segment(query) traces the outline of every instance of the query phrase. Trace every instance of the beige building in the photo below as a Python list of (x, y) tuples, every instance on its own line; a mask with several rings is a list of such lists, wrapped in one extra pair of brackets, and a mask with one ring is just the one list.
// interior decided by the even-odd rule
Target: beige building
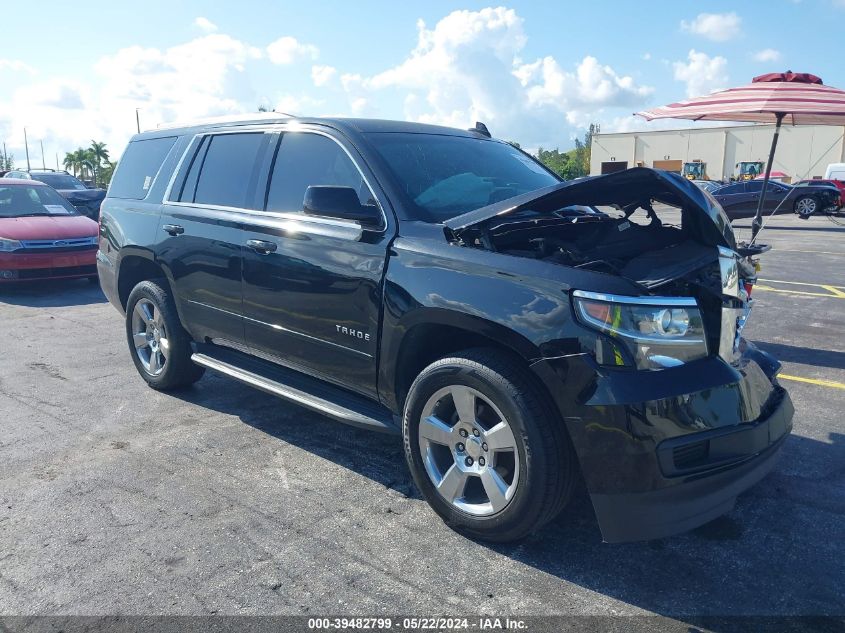
[[(680, 172), (684, 162), (703, 161), (706, 165), (706, 173), (710, 179), (728, 179), (737, 174), (737, 164), (743, 161), (767, 161), (775, 125), (748, 125), (725, 127), (706, 127), (702, 126), (675, 130), (598, 134), (593, 136), (591, 155), (591, 176), (635, 166), (655, 167)], [(795, 126), (783, 125), (772, 172), (782, 171), (794, 181), (805, 178), (822, 177), (828, 164), (845, 162), (845, 126)]]

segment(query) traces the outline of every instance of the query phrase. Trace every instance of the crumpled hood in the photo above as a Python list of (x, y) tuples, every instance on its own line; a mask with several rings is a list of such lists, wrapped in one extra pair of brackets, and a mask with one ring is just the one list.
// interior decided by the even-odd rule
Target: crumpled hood
[(507, 199), (452, 218), (443, 224), (458, 236), (463, 230), (491, 219), (524, 210), (535, 210), (541, 212), (551, 212), (566, 206), (575, 205), (599, 206), (616, 204), (622, 207), (654, 201), (682, 208), (682, 221), (684, 229), (704, 244), (736, 249), (736, 243), (730, 222), (721, 207), (712, 196), (678, 174), (649, 168), (638, 167), (619, 172), (565, 182)]
[(10, 218), (0, 218), (0, 237), (16, 240), (65, 239), (96, 236), (98, 232), (98, 224), (89, 218), (81, 215), (57, 215), (53, 216), (37, 216)]

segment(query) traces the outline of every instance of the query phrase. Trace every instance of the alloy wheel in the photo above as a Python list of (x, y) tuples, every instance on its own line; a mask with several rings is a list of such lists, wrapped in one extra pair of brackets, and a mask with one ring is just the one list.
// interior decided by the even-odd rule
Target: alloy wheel
[(164, 370), (169, 352), (169, 343), (165, 326), (161, 312), (150, 299), (143, 298), (136, 303), (132, 316), (132, 332), (133, 344), (137, 355), (145, 371), (152, 376), (158, 375)]
[(812, 198), (802, 198), (797, 202), (796, 207), (797, 212), (801, 215), (809, 215), (815, 212), (817, 205), (816, 201)]
[(474, 516), (489, 516), (502, 511), (514, 497), (519, 481), (519, 456), (513, 431), (501, 411), (487, 398), (475, 389), (461, 385), (453, 385), (436, 391), (424, 406), (419, 425), (419, 448), (427, 474), (439, 495), (454, 507)]

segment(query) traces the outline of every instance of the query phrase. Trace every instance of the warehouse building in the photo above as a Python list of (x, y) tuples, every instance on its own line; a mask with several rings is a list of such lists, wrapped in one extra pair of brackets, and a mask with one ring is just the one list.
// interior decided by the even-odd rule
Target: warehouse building
[[(595, 134), (592, 139), (590, 175), (612, 172), (636, 166), (643, 166), (683, 172), (684, 163), (701, 162), (708, 179), (728, 180), (739, 175), (740, 163), (767, 162), (775, 125), (737, 125), (728, 127), (699, 127), (671, 130)], [(783, 125), (772, 172), (784, 172), (786, 181), (795, 181), (806, 178), (823, 177), (827, 164), (845, 162), (845, 129), (841, 126), (795, 126)]]

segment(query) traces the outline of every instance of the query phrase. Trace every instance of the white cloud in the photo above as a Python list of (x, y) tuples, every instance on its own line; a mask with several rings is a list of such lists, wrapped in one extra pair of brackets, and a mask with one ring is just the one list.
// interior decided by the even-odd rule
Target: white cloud
[(338, 72), (335, 67), (324, 65), (314, 65), (312, 68), (311, 75), (314, 85), (318, 87), (324, 86), (332, 82)]
[(732, 39), (740, 34), (741, 30), (741, 18), (734, 12), (720, 14), (712, 13), (700, 13), (696, 18), (691, 21), (681, 20), (681, 27), (682, 30), (704, 37), (711, 40), (720, 42)]
[(300, 59), (307, 58), (312, 59), (316, 59), (319, 53), (318, 49), (315, 45), (301, 43), (296, 38), (289, 36), (285, 36), (276, 40), (267, 46), (266, 50), (268, 57), (272, 63), (279, 65), (289, 65)]
[(645, 61), (650, 61), (652, 57), (651, 53), (649, 52), (645, 52), (644, 54), (643, 52), (642, 59)]
[(30, 74), (35, 74), (35, 69), (24, 62), (19, 60), (9, 59), (0, 59), (0, 71), (8, 70), (14, 72), (20, 72)]
[(711, 57), (704, 53), (691, 50), (688, 54), (687, 62), (680, 61), (674, 62), (674, 79), (686, 83), (686, 93), (688, 97), (700, 96), (725, 87), (728, 81), (727, 68), (727, 61), (724, 57), (718, 56)]
[(376, 104), (384, 101), (381, 95), (401, 98), (406, 119), (460, 127), (470, 127), (476, 120), (485, 121), (495, 135), (532, 146), (541, 143), (560, 142), (570, 125), (584, 125), (604, 107), (629, 107), (640, 103), (653, 91), (588, 55), (572, 68), (563, 67), (554, 57), (548, 56), (526, 63), (521, 56), (527, 41), (522, 20), (513, 9), (499, 8), (454, 11), (429, 28), (419, 20), (417, 43), (404, 61), (371, 76), (349, 73), (341, 74), (341, 81), (353, 113), (379, 114)]
[(770, 48), (766, 48), (757, 52), (753, 54), (753, 59), (758, 62), (775, 62), (781, 60), (781, 54), (778, 50)]
[(218, 31), (218, 26), (205, 17), (199, 16), (194, 21), (194, 25), (204, 32), (207, 33), (213, 33)]

